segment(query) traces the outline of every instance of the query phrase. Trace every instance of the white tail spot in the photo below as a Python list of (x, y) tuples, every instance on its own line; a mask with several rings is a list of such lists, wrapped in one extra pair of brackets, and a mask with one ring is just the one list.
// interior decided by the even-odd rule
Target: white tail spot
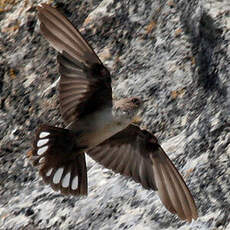
[(70, 172), (68, 172), (65, 176), (62, 181), (62, 185), (65, 189), (66, 188), (69, 186), (70, 180)]
[(74, 190), (76, 190), (78, 187), (78, 176), (75, 176), (73, 180), (72, 181), (71, 189)]
[(53, 170), (53, 168), (51, 168), (46, 172), (46, 176), (49, 177), (51, 174)]
[(43, 162), (45, 158), (43, 157), (41, 157), (38, 162), (39, 164), (43, 163)]
[(50, 133), (48, 132), (41, 132), (39, 136), (39, 138), (43, 138), (48, 136)]
[(40, 147), (48, 143), (49, 139), (42, 139), (41, 141), (40, 139), (37, 143), (37, 147)]
[(45, 146), (41, 148), (40, 148), (37, 153), (38, 155), (42, 155), (43, 153), (47, 151), (48, 147), (49, 146)]
[(55, 173), (53, 178), (53, 182), (54, 184), (58, 184), (60, 182), (64, 169), (63, 168), (59, 168)]

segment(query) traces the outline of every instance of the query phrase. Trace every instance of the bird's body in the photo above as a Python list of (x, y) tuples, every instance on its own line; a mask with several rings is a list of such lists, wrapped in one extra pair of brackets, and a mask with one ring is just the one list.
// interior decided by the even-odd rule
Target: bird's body
[(143, 106), (143, 101), (137, 97), (131, 97), (118, 100), (112, 100), (111, 76), (109, 72), (104, 66), (91, 47), (69, 21), (56, 9), (46, 4), (42, 4), (38, 9), (38, 16), (41, 23), (40, 30), (53, 47), (59, 52), (57, 57), (58, 69), (61, 76), (59, 83), (59, 99), (62, 118), (66, 124), (66, 128), (60, 128), (46, 125), (42, 125), (37, 129), (32, 151), (30, 156), (34, 165), (39, 167), (39, 172), (45, 183), (49, 184), (53, 189), (67, 195), (87, 195), (88, 191), (87, 172), (85, 157), (85, 152), (96, 161), (108, 168), (123, 175), (130, 177), (147, 189), (157, 190), (161, 201), (170, 212), (175, 213), (182, 219), (189, 221), (198, 217), (196, 206), (192, 196), (182, 177), (159, 144), (156, 137), (152, 133), (142, 129), (135, 123), (138, 119), (138, 114)]
[(101, 109), (89, 114), (83, 118), (72, 123), (66, 128), (68, 128), (80, 134), (76, 138), (76, 142), (77, 142), (84, 146), (87, 146), (85, 150), (90, 149), (95, 146), (101, 143), (112, 136), (126, 128), (132, 121), (136, 117), (125, 117), (120, 114), (118, 110), (117, 112), (115, 108), (108, 105)]

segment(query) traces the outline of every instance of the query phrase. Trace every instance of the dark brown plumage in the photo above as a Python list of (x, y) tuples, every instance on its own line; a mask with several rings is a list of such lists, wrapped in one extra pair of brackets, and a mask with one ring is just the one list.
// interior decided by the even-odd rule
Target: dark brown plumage
[(139, 98), (127, 98), (114, 103), (112, 99), (111, 78), (109, 73), (93, 50), (80, 34), (65, 17), (54, 8), (43, 3), (38, 9), (38, 16), (41, 23), (40, 27), (42, 33), (55, 49), (59, 52), (57, 60), (59, 72), (61, 76), (59, 86), (59, 96), (62, 116), (68, 129), (57, 128), (45, 125), (38, 128), (33, 146), (32, 155), (33, 164), (40, 166), (40, 173), (46, 183), (50, 184), (54, 190), (60, 190), (63, 194), (80, 195), (87, 194), (87, 174), (84, 151), (95, 160), (106, 167), (133, 179), (147, 189), (157, 190), (161, 201), (169, 211), (178, 215), (181, 219), (189, 221), (198, 217), (196, 206), (191, 194), (182, 177), (159, 144), (155, 136), (133, 124), (136, 118), (136, 114), (143, 104)]

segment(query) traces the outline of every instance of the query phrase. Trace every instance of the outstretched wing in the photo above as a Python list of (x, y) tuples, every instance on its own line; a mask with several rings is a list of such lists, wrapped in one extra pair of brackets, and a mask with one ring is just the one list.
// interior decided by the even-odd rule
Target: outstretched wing
[(133, 178), (137, 182), (141, 183), (145, 189), (150, 189), (157, 190), (162, 202), (170, 212), (175, 213), (182, 219), (190, 221), (198, 217), (196, 206), (192, 196), (182, 177), (159, 144), (155, 136), (144, 130), (140, 130), (137, 126), (130, 125), (124, 130), (103, 142), (103, 143), (88, 151), (87, 154), (107, 168), (111, 169), (114, 171)]
[(79, 119), (83, 116), (91, 112), (98, 110), (106, 104), (112, 104), (112, 98), (111, 79), (109, 71), (105, 68), (100, 60), (88, 43), (84, 39), (79, 32), (58, 10), (46, 4), (37, 7), (38, 11), (38, 17), (40, 21), (40, 28), (41, 32), (54, 48), (59, 52), (57, 60), (59, 67), (59, 72), (61, 76), (59, 84), (59, 92), (61, 112), (64, 121), (68, 124)]

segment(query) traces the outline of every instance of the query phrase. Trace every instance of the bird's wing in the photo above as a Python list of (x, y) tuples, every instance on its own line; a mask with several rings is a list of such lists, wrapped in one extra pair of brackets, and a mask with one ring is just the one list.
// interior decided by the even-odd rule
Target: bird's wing
[(59, 93), (61, 112), (64, 121), (68, 124), (79, 119), (83, 116), (91, 112), (93, 112), (99, 109), (106, 104), (112, 104), (112, 98), (111, 79), (109, 71), (105, 68), (100, 60), (88, 43), (84, 39), (79, 32), (58, 10), (46, 4), (37, 7), (38, 11), (38, 17), (40, 21), (40, 28), (41, 32), (54, 48), (59, 52), (57, 60), (59, 67), (59, 72), (61, 76), (59, 84)]
[(114, 171), (130, 177), (142, 184), (144, 188), (149, 189), (157, 190), (162, 202), (170, 212), (175, 213), (182, 219), (190, 222), (192, 219), (196, 219), (198, 215), (194, 200), (182, 177), (164, 151), (158, 143), (157, 138), (145, 130), (140, 130), (137, 126), (130, 125), (125, 129), (87, 152), (87, 154), (107, 168), (111, 169)]

